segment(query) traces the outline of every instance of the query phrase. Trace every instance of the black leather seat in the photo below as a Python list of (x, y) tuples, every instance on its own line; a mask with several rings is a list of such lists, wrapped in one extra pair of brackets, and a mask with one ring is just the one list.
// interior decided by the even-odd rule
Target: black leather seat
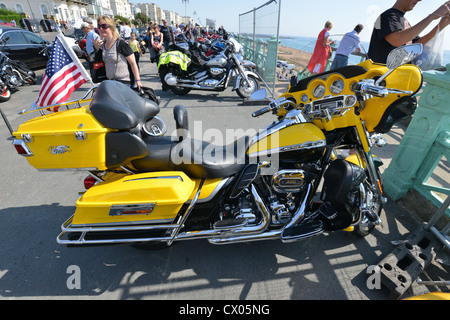
[(150, 152), (146, 157), (132, 161), (133, 167), (140, 172), (161, 171), (182, 171), (192, 178), (205, 178), (212, 179), (232, 176), (240, 171), (244, 168), (246, 161), (246, 153), (252, 140), (249, 136), (245, 136), (226, 146), (217, 146), (209, 143), (188, 138), (186, 138), (179, 142), (170, 137), (164, 137), (148, 138), (144, 140)]
[(157, 103), (141, 97), (126, 85), (116, 81), (110, 80), (106, 80), (101, 83), (97, 89), (90, 105), (90, 109), (96, 119), (107, 128), (121, 130), (128, 130), (133, 134), (140, 136), (141, 129), (144, 124), (159, 113), (160, 109)]

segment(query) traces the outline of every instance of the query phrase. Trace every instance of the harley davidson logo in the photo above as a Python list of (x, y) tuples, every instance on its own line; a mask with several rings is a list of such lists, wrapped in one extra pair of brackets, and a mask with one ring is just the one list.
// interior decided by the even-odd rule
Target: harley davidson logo
[(50, 153), (55, 155), (62, 154), (66, 153), (71, 151), (69, 147), (70, 146), (59, 145), (61, 146), (51, 146), (49, 149)]

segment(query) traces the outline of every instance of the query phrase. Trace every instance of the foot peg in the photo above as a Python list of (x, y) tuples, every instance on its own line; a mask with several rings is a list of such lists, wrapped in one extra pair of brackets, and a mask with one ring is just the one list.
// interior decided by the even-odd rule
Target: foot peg
[(321, 221), (312, 221), (307, 223), (292, 227), (284, 229), (281, 235), (281, 239), (283, 243), (288, 243), (301, 240), (304, 240), (323, 233), (324, 229), (323, 230), (323, 225)]
[(246, 218), (239, 218), (235, 219), (227, 219), (218, 221), (214, 224), (213, 228), (217, 230), (228, 229), (234, 229), (243, 227), (248, 224), (248, 219)]

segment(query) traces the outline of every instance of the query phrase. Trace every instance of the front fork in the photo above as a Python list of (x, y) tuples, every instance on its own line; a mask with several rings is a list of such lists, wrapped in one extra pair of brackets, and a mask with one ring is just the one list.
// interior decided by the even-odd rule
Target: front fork
[[(387, 202), (387, 199), (385, 198), (383, 193), (381, 177), (378, 170), (373, 157), (371, 150), (371, 145), (369, 136), (367, 131), (362, 124), (355, 128), (355, 133), (358, 138), (360, 147), (358, 151), (359, 154), (365, 164), (366, 168), (365, 168), (368, 175), (370, 186), (376, 195), (376, 196), (383, 204)], [(377, 212), (371, 211), (369, 215), (374, 223), (378, 225), (381, 224), (381, 220)]]

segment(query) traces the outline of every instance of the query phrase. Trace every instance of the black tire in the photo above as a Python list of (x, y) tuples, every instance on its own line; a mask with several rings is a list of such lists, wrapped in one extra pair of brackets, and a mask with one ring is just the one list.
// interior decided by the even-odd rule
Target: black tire
[(243, 98), (241, 99), (246, 99), (250, 98), (251, 94), (259, 89), (258, 80), (253, 76), (248, 76), (248, 79), (250, 83), (250, 85), (243, 86), (243, 81), (242, 79), (239, 87), (236, 91), (239, 97)]
[(9, 101), (11, 97), (11, 93), (9, 89), (6, 89), (3, 94), (0, 94), (0, 102), (4, 102)]
[(179, 96), (183, 96), (188, 94), (191, 90), (190, 88), (175, 87), (171, 86), (170, 85), (170, 90), (175, 94)]

